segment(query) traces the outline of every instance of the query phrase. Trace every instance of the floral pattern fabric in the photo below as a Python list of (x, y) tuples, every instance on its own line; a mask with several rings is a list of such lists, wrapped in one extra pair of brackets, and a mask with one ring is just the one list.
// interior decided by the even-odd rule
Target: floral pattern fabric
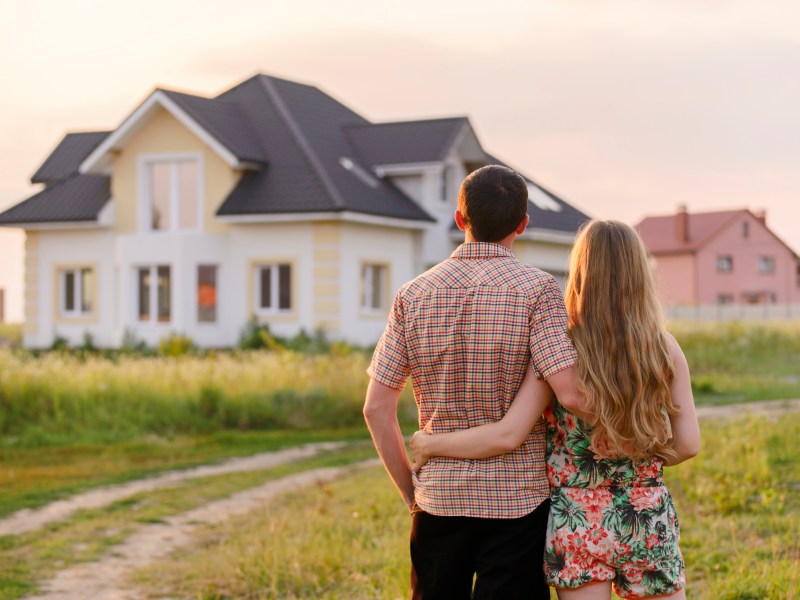
[(663, 483), (663, 462), (657, 458), (635, 461), (625, 458), (602, 458), (592, 449), (587, 431), (578, 420), (555, 401), (545, 413), (547, 425), (547, 466), (551, 489), (551, 504), (545, 553), (545, 575), (549, 584), (556, 587), (573, 589), (592, 583), (612, 580), (617, 594), (624, 598), (639, 598), (672, 594), (685, 586), (684, 564), (679, 548), (679, 525), (672, 498)]

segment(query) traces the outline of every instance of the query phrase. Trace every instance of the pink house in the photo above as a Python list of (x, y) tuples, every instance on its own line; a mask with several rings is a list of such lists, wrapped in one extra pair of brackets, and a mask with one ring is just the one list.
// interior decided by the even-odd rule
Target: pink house
[(800, 304), (800, 257), (766, 226), (765, 212), (752, 213), (747, 209), (690, 214), (682, 204), (675, 215), (647, 217), (638, 224), (637, 228), (652, 259), (660, 295), (666, 306), (724, 304)]

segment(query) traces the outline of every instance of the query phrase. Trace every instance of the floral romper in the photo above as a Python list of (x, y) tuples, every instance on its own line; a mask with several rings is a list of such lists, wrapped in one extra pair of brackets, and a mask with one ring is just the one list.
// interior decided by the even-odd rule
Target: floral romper
[(672, 499), (663, 481), (662, 460), (655, 458), (635, 462), (624, 457), (604, 459), (595, 454), (580, 421), (555, 401), (545, 412), (547, 427), (547, 466), (551, 492), (551, 504), (545, 551), (545, 577), (549, 584), (558, 588), (574, 589), (590, 583), (612, 581), (616, 592), (621, 598), (640, 598), (673, 594), (685, 586), (684, 563), (679, 548), (679, 526)]

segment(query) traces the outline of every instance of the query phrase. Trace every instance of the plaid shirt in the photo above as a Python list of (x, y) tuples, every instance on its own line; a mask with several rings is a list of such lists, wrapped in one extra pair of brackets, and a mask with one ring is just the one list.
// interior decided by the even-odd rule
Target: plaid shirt
[[(396, 296), (385, 331), (377, 344), (368, 373), (376, 382), (400, 390), (411, 375), (421, 428), (434, 434), (470, 428), (500, 420), (506, 414), (529, 365), (544, 379), (574, 364), (577, 357), (566, 332), (567, 319), (561, 290), (552, 276), (516, 259), (509, 249), (496, 244), (475, 242), (460, 245), (449, 258), (402, 287)], [(416, 503), (425, 511), (433, 515), (493, 518), (518, 518), (531, 512), (549, 496), (545, 459), (545, 423), (541, 419), (522, 445), (508, 454), (480, 460), (433, 457), (414, 479)]]

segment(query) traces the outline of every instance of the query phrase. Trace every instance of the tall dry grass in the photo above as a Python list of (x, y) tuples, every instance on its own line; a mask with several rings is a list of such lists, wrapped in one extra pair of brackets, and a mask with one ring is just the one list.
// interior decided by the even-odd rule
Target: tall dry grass
[[(257, 429), (329, 429), (363, 424), (362, 407), (368, 379), (365, 372), (370, 356), (357, 352), (342, 356), (323, 355), (309, 356), (290, 351), (222, 353), (210, 356), (156, 357), (120, 356), (114, 359), (91, 356), (78, 357), (67, 353), (49, 353), (39, 356), (0, 350), (0, 432), (8, 442), (24, 445), (56, 443), (63, 441), (114, 441), (148, 434), (163, 435), (210, 432), (222, 429), (248, 430)], [(402, 418), (414, 420), (415, 408), (407, 392)]]

